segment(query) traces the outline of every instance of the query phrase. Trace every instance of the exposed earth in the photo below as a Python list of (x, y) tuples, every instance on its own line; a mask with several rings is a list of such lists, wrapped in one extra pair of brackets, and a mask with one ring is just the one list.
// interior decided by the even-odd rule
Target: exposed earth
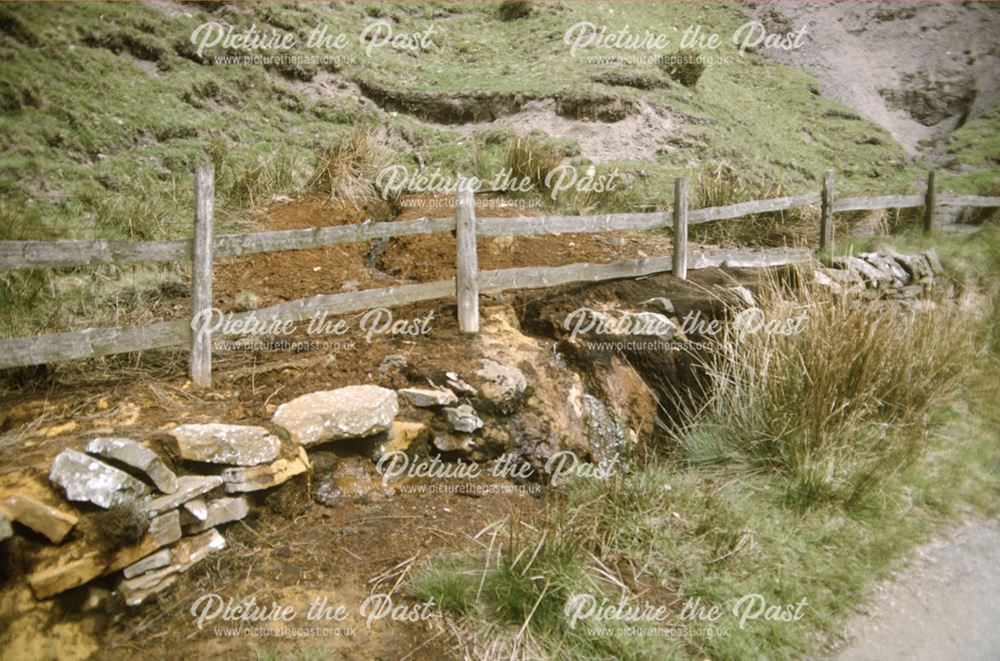
[(952, 131), (996, 105), (1000, 99), (1000, 44), (995, 36), (1000, 32), (1000, 7), (993, 3), (776, 3), (759, 4), (756, 14), (764, 24), (785, 29), (808, 28), (809, 45), (796, 50), (768, 52), (780, 62), (805, 71), (818, 78), (822, 94), (857, 111), (864, 117), (886, 128), (911, 154), (932, 148)]

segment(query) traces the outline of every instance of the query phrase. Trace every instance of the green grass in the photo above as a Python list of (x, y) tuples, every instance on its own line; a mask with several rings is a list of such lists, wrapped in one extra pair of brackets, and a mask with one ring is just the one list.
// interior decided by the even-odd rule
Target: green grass
[[(6, 237), (177, 239), (191, 236), (192, 169), (201, 160), (215, 161), (219, 177), (216, 205), (219, 231), (254, 229), (250, 208), (268, 204), (275, 196), (303, 194), (333, 145), (349, 137), (356, 122), (372, 117), (372, 102), (356, 97), (352, 84), (373, 82), (399, 94), (426, 94), (441, 101), (449, 95), (496, 94), (512, 99), (618, 97), (629, 103), (646, 103), (668, 118), (676, 132), (662, 153), (648, 161), (620, 160), (597, 165), (598, 173), (621, 172), (619, 184), (609, 193), (536, 196), (542, 208), (574, 213), (654, 210), (670, 206), (673, 178), (728, 166), (759, 189), (779, 188), (791, 194), (814, 190), (823, 170), (836, 168), (839, 194), (900, 192), (924, 178), (923, 170), (881, 129), (818, 95), (814, 78), (751, 53), (741, 58), (727, 38), (693, 87), (668, 82), (655, 58), (633, 66), (596, 61), (592, 57), (635, 55), (611, 49), (585, 50), (572, 57), (563, 38), (568, 27), (582, 21), (640, 32), (668, 33), (693, 23), (725, 36), (747, 20), (740, 5), (669, 3), (534, 3), (528, 16), (501, 21), (498, 4), (425, 2), (381, 7), (356, 3), (184, 5), (182, 14), (139, 4), (5, 4), (0, 10), (0, 142), (5, 156), (0, 166), (0, 209), (20, 208), (26, 221), (5, 230)], [(492, 177), (505, 163), (513, 132), (489, 129), (467, 138), (447, 126), (398, 113), (386, 118), (396, 161), (411, 167)], [(200, 62), (189, 39), (197, 25), (222, 19), (238, 30), (253, 26), (296, 32), (301, 42), (317, 24), (347, 36), (347, 48), (324, 53), (338, 59), (322, 63), (249, 65), (212, 63), (213, 47)], [(952, 144), (955, 162), (972, 169), (942, 178), (942, 184), (961, 192), (993, 185), (992, 167), (996, 111), (961, 128)], [(53, 308), (1, 327), (0, 334), (12, 335), (82, 326), (92, 321), (64, 316), (48, 297), (15, 290), (6, 292), (22, 308)], [(431, 35), (423, 49), (378, 47), (369, 54), (356, 36), (376, 19), (390, 20), (394, 35)], [(589, 165), (571, 141), (542, 135), (539, 141), (560, 143), (565, 161), (584, 169)], [(74, 271), (33, 276), (49, 289), (62, 289), (81, 275)], [(627, 70), (630, 78), (664, 82), (647, 90), (602, 83)], [(343, 83), (348, 87), (340, 93), (319, 93)], [(293, 55), (321, 54), (302, 46)]]
[[(840, 635), (843, 620), (865, 601), (872, 583), (886, 576), (912, 548), (957, 518), (1000, 515), (1000, 474), (997, 470), (1000, 412), (994, 396), (1000, 347), (996, 342), (996, 283), (1000, 274), (995, 225), (972, 237), (943, 237), (935, 243), (964, 304), (915, 322), (884, 316), (867, 330), (857, 325), (874, 321), (841, 302), (809, 300), (814, 320), (794, 343), (753, 345), (728, 339), (739, 352), (721, 357), (744, 361), (754, 372), (719, 367), (712, 400), (683, 427), (673, 430), (671, 448), (635, 462), (606, 481), (584, 478), (563, 486), (544, 515), (530, 524), (510, 520), (496, 537), (480, 535), (489, 550), (431, 559), (409, 586), (415, 597), (434, 599), (452, 620), (452, 632), (473, 654), (498, 652), (513, 658), (630, 658), (795, 659), (815, 655)], [(694, 625), (688, 638), (638, 634), (623, 624), (587, 622), (571, 628), (564, 609), (579, 592), (615, 603), (664, 605), (670, 612), (667, 624), (681, 624), (682, 606), (691, 599), (723, 607), (721, 636)], [(801, 620), (791, 622), (750, 620), (743, 629), (730, 609), (747, 594), (761, 594), (768, 604), (805, 604)], [(895, 245), (910, 250), (928, 247), (921, 237), (902, 237)], [(763, 302), (774, 314), (782, 302), (773, 299)], [(637, 624), (641, 631), (656, 633), (651, 624)]]

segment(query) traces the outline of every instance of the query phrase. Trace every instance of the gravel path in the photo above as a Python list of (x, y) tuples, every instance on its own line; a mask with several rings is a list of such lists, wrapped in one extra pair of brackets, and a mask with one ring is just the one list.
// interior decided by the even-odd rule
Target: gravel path
[(866, 613), (849, 621), (846, 632), (849, 643), (834, 658), (838, 661), (900, 660), (939, 661), (995, 661), (1000, 659), (1000, 520), (966, 524), (953, 535), (933, 542), (919, 549), (915, 561), (896, 578), (879, 586), (872, 601), (866, 605)]

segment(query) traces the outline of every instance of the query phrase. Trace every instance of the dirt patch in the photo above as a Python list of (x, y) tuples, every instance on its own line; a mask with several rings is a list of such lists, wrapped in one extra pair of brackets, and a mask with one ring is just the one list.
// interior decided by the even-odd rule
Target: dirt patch
[(372, 80), (356, 79), (355, 82), (363, 94), (385, 110), (405, 113), (423, 119), (445, 124), (462, 124), (472, 122), (492, 121), (502, 116), (516, 113), (530, 97), (523, 94), (492, 92), (439, 93), (397, 89)]
[[(368, 243), (349, 243), (310, 250), (264, 253), (223, 260), (214, 268), (216, 302), (225, 309), (236, 309), (241, 294), (248, 292), (254, 295), (259, 307), (285, 302), (313, 294), (338, 292), (386, 286), (393, 280), (367, 265), (371, 247)], [(364, 210), (334, 201), (326, 196), (317, 196), (277, 204), (260, 213), (253, 223), (255, 231), (277, 231), (360, 224), (369, 218)]]
[[(241, 293), (252, 292), (261, 306), (284, 302), (314, 294), (356, 290), (416, 282), (430, 282), (454, 277), (456, 246), (453, 234), (440, 233), (395, 238), (385, 241), (331, 246), (321, 249), (260, 254), (224, 260), (215, 269), (216, 301), (225, 309), (236, 309)], [(620, 232), (600, 234), (568, 234), (541, 236), (483, 238), (479, 240), (479, 266), (481, 270), (528, 266), (556, 266), (579, 262), (603, 262), (668, 254), (672, 244), (663, 233), (640, 234)], [(367, 219), (364, 211), (318, 196), (272, 206), (254, 221), (255, 231), (272, 231), (357, 224)], [(409, 196), (403, 200), (403, 210), (396, 221), (430, 218), (454, 217), (454, 198), (450, 196), (430, 197)], [(483, 202), (477, 212), (480, 217), (513, 217), (542, 215), (540, 211), (493, 205)]]
[(557, 103), (553, 98), (527, 101), (517, 113), (488, 122), (472, 123), (449, 128), (469, 137), (478, 131), (494, 129), (509, 129), (523, 135), (536, 131), (558, 138), (576, 140), (580, 147), (580, 155), (590, 161), (597, 163), (619, 160), (655, 160), (657, 156), (675, 149), (680, 124), (675, 116), (641, 101), (637, 102), (634, 112), (619, 121), (610, 122), (573, 119), (557, 112)]
[[(525, 332), (556, 343), (556, 348), (583, 377), (588, 391), (609, 402), (631, 401), (627, 415), (649, 410), (643, 402), (643, 391), (635, 382), (636, 377), (642, 381), (655, 400), (656, 409), (655, 419), (633, 420), (636, 429), (646, 430), (653, 448), (659, 444), (659, 426), (651, 423), (669, 424), (678, 419), (679, 409), (701, 392), (699, 357), (714, 338), (701, 330), (712, 320), (726, 321), (738, 302), (730, 289), (741, 286), (754, 290), (764, 277), (761, 270), (713, 269), (692, 270), (685, 281), (668, 274), (585, 285), (570, 285), (549, 289), (541, 293), (520, 293), (515, 296), (515, 308)], [(571, 313), (584, 307), (614, 314), (629, 311), (663, 314), (683, 323), (688, 314), (705, 324), (689, 324), (686, 332), (671, 340), (641, 335), (608, 335), (587, 332), (575, 338), (565, 324)], [(664, 308), (663, 299), (671, 302), (671, 312)]]
[(605, 93), (565, 93), (556, 98), (556, 111), (558, 115), (572, 119), (612, 123), (618, 122), (638, 112), (638, 104), (634, 101), (615, 94)]

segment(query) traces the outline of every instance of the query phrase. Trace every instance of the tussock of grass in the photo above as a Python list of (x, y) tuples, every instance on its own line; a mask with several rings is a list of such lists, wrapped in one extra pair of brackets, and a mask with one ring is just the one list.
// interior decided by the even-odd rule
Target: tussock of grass
[[(447, 615), (442, 632), (451, 636), (467, 658), (513, 658), (797, 659), (814, 656), (826, 642), (838, 640), (841, 620), (864, 601), (870, 583), (885, 576), (901, 555), (958, 512), (1000, 512), (1000, 478), (995, 470), (998, 409), (993, 401), (997, 353), (982, 350), (996, 307), (983, 297), (971, 305), (976, 283), (967, 283), (963, 298), (920, 315), (827, 296), (800, 279), (795, 290), (778, 280), (757, 298), (770, 319), (786, 319), (806, 310), (808, 319), (797, 336), (727, 335), (706, 362), (713, 391), (684, 427), (672, 431), (681, 451), (672, 456), (647, 455), (648, 464), (633, 463), (607, 480), (578, 479), (563, 486), (541, 517), (489, 527), (478, 535), (487, 552), (437, 557), (421, 566), (408, 587), (417, 598), (434, 600)], [(588, 593), (609, 603), (664, 605), (671, 611), (667, 625), (689, 625), (688, 636), (635, 635), (649, 624), (594, 620), (571, 628), (564, 611), (573, 594)], [(801, 622), (752, 621), (740, 629), (730, 615), (735, 600), (756, 592), (770, 604), (806, 603)], [(678, 619), (684, 602), (692, 598), (723, 607), (722, 635)], [(972, 260), (984, 280), (994, 280), (1000, 263), (983, 254)], [(941, 250), (945, 263), (968, 248), (957, 241)]]
[(318, 163), (308, 184), (309, 189), (322, 192), (360, 208), (365, 208), (381, 200), (382, 196), (377, 184), (378, 174), (393, 162), (393, 156), (389, 148), (386, 132), (358, 124), (345, 139), (338, 141), (320, 155)]
[(546, 180), (550, 172), (559, 166), (564, 158), (564, 154), (554, 142), (545, 140), (535, 135), (531, 135), (523, 137), (517, 136), (509, 141), (504, 165), (511, 171), (513, 177), (518, 181), (526, 179), (532, 183), (536, 190), (544, 190), (548, 188)]
[(256, 208), (267, 204), (277, 195), (287, 195), (294, 194), (302, 189), (302, 176), (300, 172), (300, 162), (295, 153), (285, 149), (276, 149), (264, 154), (256, 154), (232, 162), (233, 158), (226, 162), (218, 143), (214, 143), (210, 153), (213, 161), (225, 162), (229, 166), (224, 169), (223, 185), (227, 192), (227, 199), (230, 205), (237, 208), (243, 207)]
[[(815, 207), (802, 207), (785, 211), (757, 214), (733, 220), (694, 225), (690, 231), (693, 239), (701, 242), (761, 246), (814, 246), (818, 238), (819, 210)], [(692, 197), (691, 208), (702, 208), (726, 206), (754, 200), (762, 200), (783, 197), (790, 194), (781, 184), (763, 185), (741, 175), (724, 162), (713, 168), (704, 170), (697, 176)]]
[(503, 0), (500, 5), (498, 12), (499, 18), (503, 21), (510, 21), (526, 17), (531, 14), (532, 8), (531, 0)]
[(687, 87), (694, 87), (704, 72), (706, 67), (697, 49), (684, 49), (671, 54), (663, 58), (660, 62), (661, 68), (674, 80)]
[(791, 330), (798, 322), (798, 332), (740, 332), (730, 327), (719, 346), (703, 364), (711, 386), (708, 402), (676, 436), (688, 460), (700, 464), (723, 464), (778, 471), (791, 479), (790, 495), (805, 506), (823, 502), (856, 503), (870, 495), (882, 481), (919, 456), (925, 448), (931, 411), (950, 403), (976, 358), (976, 315), (969, 305), (943, 300), (935, 310), (916, 311), (829, 294), (802, 272), (794, 289), (777, 282), (763, 295), (767, 319)]

